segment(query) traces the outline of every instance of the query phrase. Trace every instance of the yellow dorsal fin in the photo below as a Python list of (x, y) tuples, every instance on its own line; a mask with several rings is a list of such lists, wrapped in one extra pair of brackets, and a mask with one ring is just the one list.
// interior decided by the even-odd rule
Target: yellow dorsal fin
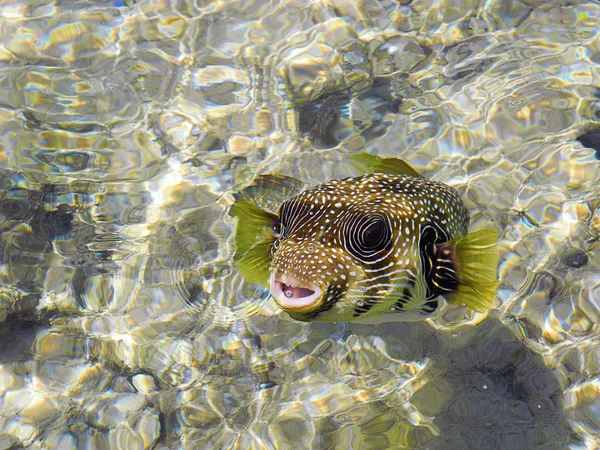
[(351, 156), (350, 161), (354, 168), (362, 174), (383, 173), (390, 175), (408, 175), (416, 177), (420, 177), (420, 174), (404, 161), (396, 158), (384, 158), (368, 153), (363, 153), (361, 154)]

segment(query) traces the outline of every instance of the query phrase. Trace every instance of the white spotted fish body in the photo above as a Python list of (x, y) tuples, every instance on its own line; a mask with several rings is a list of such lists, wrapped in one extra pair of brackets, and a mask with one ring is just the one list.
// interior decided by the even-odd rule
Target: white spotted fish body
[[(453, 303), (463, 303), (477, 311), (491, 309), (497, 286), (496, 273), (498, 258), (496, 232), (484, 231), (467, 234), (469, 215), (454, 189), (442, 183), (424, 179), (408, 168), (402, 171), (412, 174), (374, 173), (358, 177), (330, 181), (306, 190), (281, 204), (277, 215), (264, 212), (262, 224), (273, 232), (262, 233), (266, 238), (249, 246), (237, 239), (238, 263), (245, 275), (255, 267), (268, 267), (268, 280), (253, 280), (268, 284), (275, 302), (294, 319), (305, 321), (351, 321), (374, 322), (393, 320), (411, 321), (424, 319), (438, 308), (441, 294)], [(239, 217), (238, 229), (245, 225), (239, 204), (233, 208), (233, 214)], [(256, 216), (261, 213), (254, 209), (251, 214)]]

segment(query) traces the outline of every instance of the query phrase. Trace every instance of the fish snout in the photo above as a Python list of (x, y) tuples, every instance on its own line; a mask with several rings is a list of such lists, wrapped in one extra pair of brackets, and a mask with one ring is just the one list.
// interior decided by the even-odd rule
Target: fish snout
[(292, 276), (286, 275), (277, 276), (273, 273), (270, 277), (270, 290), (272, 295), (279, 307), (285, 311), (300, 312), (309, 312), (314, 310), (320, 305), (322, 298), (322, 289), (312, 283), (298, 280)]

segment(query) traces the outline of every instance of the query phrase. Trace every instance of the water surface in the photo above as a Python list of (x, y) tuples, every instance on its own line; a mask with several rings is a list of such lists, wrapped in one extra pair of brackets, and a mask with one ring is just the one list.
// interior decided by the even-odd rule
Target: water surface
[[(172, 449), (592, 449), (600, 447), (600, 189), (600, 3), (591, 1), (560, 3), (528, 0), (365, 1), (144, 1), (0, 1), (0, 448)], [(355, 174), (346, 157), (364, 151), (405, 159), (423, 175), (456, 186), (472, 216), (472, 228), (495, 228), (502, 238), (497, 309), (486, 317), (448, 306), (435, 319), (419, 324), (303, 324), (282, 314), (264, 289), (243, 282), (232, 262), (233, 220), (226, 214), (234, 193), (249, 185), (257, 174), (282, 173), (312, 183)], [(264, 188), (277, 198), (287, 193), (275, 183)]]

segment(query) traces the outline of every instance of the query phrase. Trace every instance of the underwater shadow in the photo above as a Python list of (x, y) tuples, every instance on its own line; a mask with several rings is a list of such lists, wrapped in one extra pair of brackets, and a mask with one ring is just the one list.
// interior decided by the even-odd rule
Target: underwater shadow
[(439, 433), (421, 448), (433, 449), (563, 449), (578, 439), (570, 425), (561, 405), (561, 399), (564, 388), (552, 370), (545, 365), (542, 358), (520, 341), (510, 329), (496, 317), (490, 316), (477, 326), (460, 328), (449, 331), (437, 330), (425, 323), (392, 323), (379, 325), (376, 329), (362, 325), (352, 324), (348, 331), (358, 334), (373, 333), (386, 340), (390, 357), (406, 360), (430, 359), (422, 375), (428, 381), (410, 397), (410, 401), (423, 414), (432, 417)]
[(47, 186), (42, 190), (29, 190), (21, 187), (24, 181), (19, 173), (3, 169), (0, 172), (0, 264), (2, 268), (0, 279), (0, 364), (31, 360), (32, 356), (32, 348), (36, 335), (40, 330), (49, 327), (49, 319), (37, 309), (43, 287), (42, 282), (50, 265), (53, 249), (52, 244), (53, 240), (66, 234), (71, 230), (72, 215), (67, 211), (58, 210), (48, 211), (45, 206), (50, 204), (49, 200), (55, 193), (52, 186)]

